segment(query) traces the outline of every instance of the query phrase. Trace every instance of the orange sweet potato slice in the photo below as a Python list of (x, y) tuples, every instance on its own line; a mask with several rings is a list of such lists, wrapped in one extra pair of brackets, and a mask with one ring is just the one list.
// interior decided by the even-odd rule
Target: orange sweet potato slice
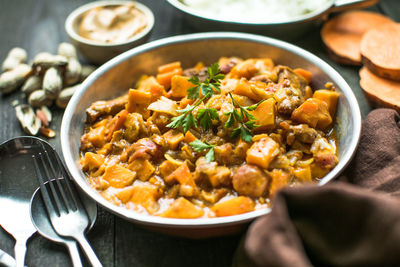
[(360, 71), (360, 84), (366, 95), (371, 102), (377, 106), (391, 107), (400, 111), (400, 82), (385, 79), (375, 75), (364, 66)]
[(390, 23), (377, 26), (377, 27), (366, 32), (363, 37), (361, 43), (361, 49), (362, 61), (365, 66), (374, 73), (379, 76), (385, 78), (397, 81), (400, 81), (400, 39), (400, 24)]
[(389, 23), (394, 23), (391, 19), (383, 15), (377, 13), (365, 11), (349, 11), (341, 14), (337, 16), (325, 23), (321, 31), (321, 37), (332, 59), (342, 64), (357, 65), (361, 65), (361, 61), (360, 44), (364, 33), (378, 25)]
[(128, 169), (117, 164), (109, 166), (105, 170), (105, 172), (102, 178), (108, 182), (109, 182), (110, 186), (117, 188), (122, 188), (132, 184), (136, 177), (136, 172), (134, 172)]
[(218, 217), (235, 215), (244, 213), (249, 212), (254, 210), (255, 204), (250, 198), (244, 196), (240, 196), (231, 199), (220, 202), (214, 205), (211, 209), (215, 214)]

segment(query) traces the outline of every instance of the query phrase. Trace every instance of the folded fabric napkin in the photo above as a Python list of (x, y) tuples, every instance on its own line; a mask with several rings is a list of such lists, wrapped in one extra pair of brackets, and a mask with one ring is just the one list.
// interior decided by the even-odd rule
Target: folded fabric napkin
[(395, 197), (400, 195), (400, 117), (396, 111), (389, 109), (376, 109), (369, 114), (363, 124), (361, 139), (356, 155), (349, 167), (339, 181), (321, 187), (313, 185), (294, 188), (286, 188), (276, 195), (271, 213), (256, 220), (249, 228), (244, 241), (245, 260), (236, 261), (233, 265), (281, 266), (400, 266), (400, 199)]

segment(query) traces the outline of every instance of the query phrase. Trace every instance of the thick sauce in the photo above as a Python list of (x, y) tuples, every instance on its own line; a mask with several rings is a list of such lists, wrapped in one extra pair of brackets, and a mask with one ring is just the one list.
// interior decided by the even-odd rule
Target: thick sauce
[(145, 15), (139, 10), (135, 8), (135, 4), (130, 4), (114, 6), (97, 7), (92, 9), (85, 13), (79, 26), (79, 35), (87, 39), (103, 43), (118, 43), (126, 41), (130, 39), (140, 32), (146, 27), (147, 23)]
[[(218, 68), (206, 68), (200, 63), (192, 68), (183, 70), (179, 61), (158, 67), (158, 75), (144, 75), (126, 95), (112, 100), (95, 102), (87, 110), (87, 125), (81, 140), (81, 164), (90, 184), (106, 199), (116, 205), (145, 214), (173, 218), (193, 218), (230, 216), (268, 207), (276, 192), (283, 187), (316, 182), (334, 168), (338, 162), (336, 140), (333, 128), (338, 96), (332, 85), (327, 84), (326, 88), (313, 91), (309, 83), (312, 74), (305, 70), (276, 65), (269, 58), (254, 58), (245, 60), (237, 58), (220, 58), (219, 63), (220, 74), (216, 75)], [(215, 85), (213, 91), (205, 91), (209, 80)], [(190, 117), (192, 113), (192, 120), (199, 121), (186, 127)], [(202, 87), (201, 91), (192, 82)], [(203, 118), (210, 118), (209, 124)]]

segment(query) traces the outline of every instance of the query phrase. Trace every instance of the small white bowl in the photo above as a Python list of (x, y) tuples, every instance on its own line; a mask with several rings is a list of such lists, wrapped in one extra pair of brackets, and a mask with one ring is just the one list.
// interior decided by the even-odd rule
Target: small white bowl
[[(150, 36), (152, 30), (154, 26), (154, 14), (147, 6), (135, 1), (95, 1), (97, 2), (92, 2), (79, 7), (72, 12), (67, 18), (65, 24), (65, 29), (71, 41), (81, 54), (92, 63), (100, 65), (112, 58), (130, 49), (146, 42)], [(127, 4), (128, 3), (134, 3), (136, 8), (142, 12), (147, 19), (147, 24), (144, 29), (127, 41), (115, 43), (102, 43), (90, 40), (83, 37), (78, 34), (78, 30), (79, 24), (84, 14), (93, 8), (105, 6), (115, 6)]]

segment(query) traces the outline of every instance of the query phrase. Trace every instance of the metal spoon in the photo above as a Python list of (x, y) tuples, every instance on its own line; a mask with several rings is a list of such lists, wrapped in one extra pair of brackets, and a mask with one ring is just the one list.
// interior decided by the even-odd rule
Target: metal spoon
[[(33, 195), (31, 201), (30, 209), (32, 222), (38, 231), (40, 235), (54, 242), (63, 244), (67, 247), (74, 267), (81, 267), (82, 265), (81, 259), (79, 253), (78, 247), (76, 241), (59, 236), (54, 230), (51, 224), (49, 219), (40, 193), (40, 189), (38, 188)], [(97, 207), (95, 203), (82, 194), (79, 195), (87, 212), (89, 217), (90, 223), (88, 229), (92, 228), (97, 216)], [(47, 183), (44, 185), (49, 186), (49, 184)]]
[(31, 195), (38, 186), (37, 179), (31, 174), (34, 174), (34, 168), (30, 162), (31, 153), (38, 147), (38, 138), (28, 137), (19, 137), (6, 141), (0, 145), (0, 209), (5, 216), (0, 216), (0, 225), (9, 233), (14, 237), (16, 241), (14, 249), (14, 254), (16, 262), (16, 266), (20, 267), (24, 266), (26, 250), (26, 241), (37, 231), (31, 222), (29, 214), (29, 206)]

